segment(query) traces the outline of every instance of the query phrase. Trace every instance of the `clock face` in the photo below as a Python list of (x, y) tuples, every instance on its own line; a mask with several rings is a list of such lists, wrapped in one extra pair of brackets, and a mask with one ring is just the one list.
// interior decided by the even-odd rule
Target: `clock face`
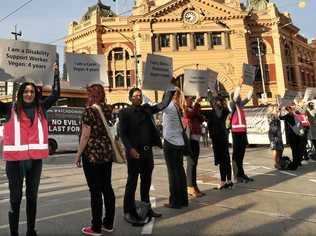
[(184, 22), (192, 24), (194, 24), (198, 21), (199, 17), (198, 18), (198, 13), (194, 12), (196, 11), (189, 10), (184, 13), (183, 18)]

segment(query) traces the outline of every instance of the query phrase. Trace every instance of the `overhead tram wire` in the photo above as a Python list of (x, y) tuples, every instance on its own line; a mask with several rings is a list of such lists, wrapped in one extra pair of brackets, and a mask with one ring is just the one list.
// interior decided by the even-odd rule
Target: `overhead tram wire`
[(24, 7), (28, 4), (32, 2), (34, 0), (30, 0), (26, 2), (16, 9), (10, 13), (6, 16), (0, 19), (0, 23), (15, 13)]

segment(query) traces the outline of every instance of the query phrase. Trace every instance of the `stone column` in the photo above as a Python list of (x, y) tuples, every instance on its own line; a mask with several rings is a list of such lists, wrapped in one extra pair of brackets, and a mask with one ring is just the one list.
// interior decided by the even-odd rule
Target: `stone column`
[(193, 50), (194, 49), (193, 34), (189, 32), (187, 35), (188, 48), (189, 50)]

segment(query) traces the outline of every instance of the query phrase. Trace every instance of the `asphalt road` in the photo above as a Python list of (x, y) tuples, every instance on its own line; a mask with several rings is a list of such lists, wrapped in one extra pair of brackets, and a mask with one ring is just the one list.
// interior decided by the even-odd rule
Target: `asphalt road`
[[(162, 207), (168, 198), (168, 179), (164, 159), (160, 150), (155, 151), (155, 167), (151, 191), (152, 203), (156, 210), (162, 213), (163, 217), (155, 220), (143, 227), (133, 227), (123, 220), (122, 211), (122, 205), (126, 179), (126, 165), (113, 164), (112, 182), (116, 197), (116, 209), (115, 230), (111, 235), (192, 235), (316, 235), (316, 162), (310, 161), (295, 171), (279, 171), (272, 168), (271, 151), (266, 147), (248, 148), (246, 155), (245, 162), (246, 173), (254, 178), (255, 182), (244, 184), (236, 184), (232, 190), (214, 190), (219, 178), (218, 167), (214, 166), (212, 149), (202, 148), (198, 168), (198, 181), (200, 189), (207, 194), (203, 197), (190, 200), (189, 207), (178, 210), (173, 210)], [(37, 228), (39, 235), (81, 235), (81, 228), (90, 224), (90, 201), (89, 194), (82, 169), (75, 168), (73, 164), (74, 153), (54, 155), (45, 161), (39, 193), (37, 221)], [(0, 235), (9, 235), (7, 215), (9, 194), (3, 162), (0, 162)], [(23, 198), (20, 221), (20, 234), (24, 235), (26, 230), (25, 203)], [(285, 151), (289, 156), (289, 149)]]

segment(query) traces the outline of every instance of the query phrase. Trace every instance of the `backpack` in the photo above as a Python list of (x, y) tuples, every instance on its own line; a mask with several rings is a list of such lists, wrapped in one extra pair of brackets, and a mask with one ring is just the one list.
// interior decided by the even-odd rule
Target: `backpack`
[(288, 170), (292, 162), (288, 156), (281, 156), (279, 162), (279, 164), (281, 168), (281, 170)]

